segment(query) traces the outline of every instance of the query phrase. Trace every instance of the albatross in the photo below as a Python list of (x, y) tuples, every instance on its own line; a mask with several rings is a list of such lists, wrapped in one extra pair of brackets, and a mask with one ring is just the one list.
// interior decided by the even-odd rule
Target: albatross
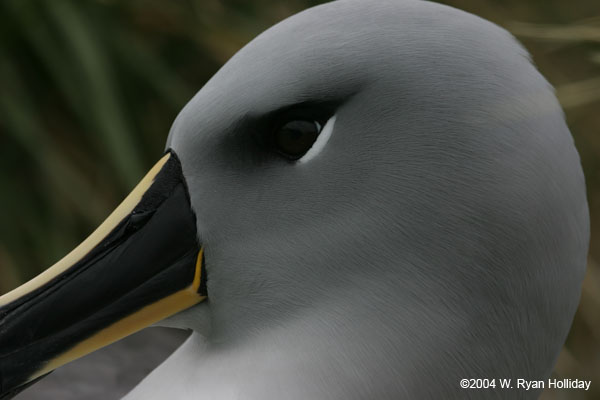
[[(43, 274), (0, 298), (0, 397), (9, 398), (62, 365), (153, 324), (192, 330), (189, 340), (127, 396), (127, 400), (172, 399), (342, 399), (537, 398), (541, 389), (520, 389), (516, 380), (542, 380), (549, 377), (570, 327), (578, 303), (588, 247), (589, 221), (581, 162), (552, 88), (534, 67), (529, 56), (509, 33), (489, 22), (453, 8), (424, 1), (380, 0), (340, 0), (305, 10), (265, 31), (231, 58), (185, 106), (170, 129), (165, 154), (127, 198), (87, 240)], [(461, 380), (487, 380), (486, 389), (461, 388)], [(500, 379), (510, 379), (512, 388), (501, 387)]]

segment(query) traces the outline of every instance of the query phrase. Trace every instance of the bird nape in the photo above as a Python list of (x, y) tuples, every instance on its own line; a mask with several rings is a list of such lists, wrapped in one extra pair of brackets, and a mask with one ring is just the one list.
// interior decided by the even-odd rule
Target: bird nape
[(431, 2), (339, 0), (306, 10), (270, 28), (234, 55), (188, 103), (173, 124), (163, 157), (119, 207), (87, 240), (40, 276), (0, 298), (0, 396), (8, 398), (56, 368), (155, 323), (195, 331), (184, 345), (128, 395), (127, 399), (268, 399), (535, 398), (541, 391), (495, 387), (480, 391), (460, 389), (460, 378), (544, 380), (550, 375), (578, 305), (589, 240), (589, 221), (581, 163), (553, 90), (532, 64), (526, 51), (504, 30), (471, 14)]

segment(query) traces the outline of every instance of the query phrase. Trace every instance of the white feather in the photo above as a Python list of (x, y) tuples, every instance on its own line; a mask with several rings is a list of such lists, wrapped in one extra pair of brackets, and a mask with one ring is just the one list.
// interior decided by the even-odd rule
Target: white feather
[(328, 120), (313, 145), (303, 157), (298, 160), (299, 163), (305, 163), (309, 161), (319, 154), (323, 150), (330, 138), (332, 134), (336, 119), (335, 115)]

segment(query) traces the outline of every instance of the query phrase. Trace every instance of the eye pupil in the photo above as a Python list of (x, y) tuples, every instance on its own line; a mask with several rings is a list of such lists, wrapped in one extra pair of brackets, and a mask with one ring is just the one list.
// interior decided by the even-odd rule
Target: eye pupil
[(283, 125), (275, 132), (274, 139), (274, 144), (277, 151), (287, 157), (293, 159), (298, 159), (310, 149), (316, 140), (320, 132), (321, 128), (320, 124), (316, 121), (300, 120), (294, 120)]

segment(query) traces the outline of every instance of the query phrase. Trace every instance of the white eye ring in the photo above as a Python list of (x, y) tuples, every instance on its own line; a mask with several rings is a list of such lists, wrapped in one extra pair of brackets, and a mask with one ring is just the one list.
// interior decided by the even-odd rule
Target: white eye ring
[(328, 120), (310, 149), (296, 162), (301, 163), (305, 163), (313, 158), (321, 152), (329, 140), (332, 134), (336, 119), (336, 115), (334, 115)]

